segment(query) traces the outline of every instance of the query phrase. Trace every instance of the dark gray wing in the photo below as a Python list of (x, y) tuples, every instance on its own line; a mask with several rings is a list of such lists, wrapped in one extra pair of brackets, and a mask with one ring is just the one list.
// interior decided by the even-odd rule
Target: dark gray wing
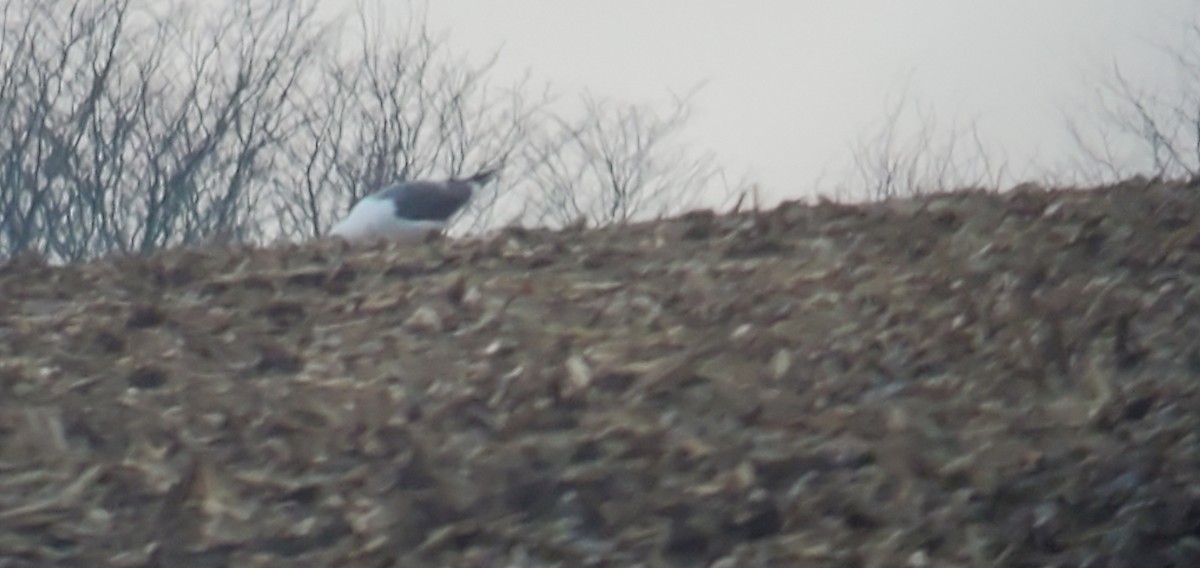
[(397, 217), (417, 221), (446, 221), (451, 217), (470, 200), (473, 190), (472, 185), (464, 180), (451, 180), (446, 182), (421, 181), (403, 182), (384, 189), (376, 193), (377, 198), (393, 200)]

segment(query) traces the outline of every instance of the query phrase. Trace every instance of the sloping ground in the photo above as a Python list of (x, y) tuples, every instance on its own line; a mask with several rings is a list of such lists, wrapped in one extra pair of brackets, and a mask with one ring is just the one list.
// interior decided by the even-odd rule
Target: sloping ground
[(1023, 190), (1003, 195), (965, 193), (871, 206), (787, 205), (770, 212), (723, 217), (702, 214), (626, 228), (572, 233), (508, 232), (488, 241), (351, 250), (334, 242), (271, 250), (185, 250), (56, 269), (18, 258), (0, 271), (0, 566), (129, 566), (912, 566), (1194, 566), (1200, 550), (1200, 188), (1132, 183), (1088, 192)]

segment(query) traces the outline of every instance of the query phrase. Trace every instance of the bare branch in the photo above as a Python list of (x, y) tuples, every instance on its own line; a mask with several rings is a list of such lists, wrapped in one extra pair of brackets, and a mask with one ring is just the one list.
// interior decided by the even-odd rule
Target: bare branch
[(571, 225), (582, 218), (593, 225), (598, 226), (660, 216), (684, 210), (696, 203), (699, 197), (726, 179), (710, 154), (695, 155), (680, 142), (681, 135), (690, 117), (689, 105), (694, 92), (682, 97), (675, 97), (667, 111), (662, 113), (647, 105), (622, 104), (586, 95), (581, 98), (582, 115), (574, 119), (552, 116), (547, 122), (552, 125), (528, 146), (524, 157), (530, 168), (525, 175), (531, 222), (555, 226)]
[(976, 118), (960, 125), (956, 121), (942, 127), (932, 109), (912, 99), (906, 86), (895, 99), (887, 104), (882, 118), (874, 129), (868, 131), (850, 144), (848, 162), (840, 179), (847, 180), (835, 192), (845, 199), (880, 200), (967, 188), (983, 188), (997, 190), (1007, 182), (1007, 160), (995, 156), (996, 152), (984, 142)]
[(1076, 176), (1096, 183), (1121, 180), (1140, 174), (1150, 177), (1195, 179), (1200, 177), (1200, 22), (1194, 22), (1189, 29), (1192, 40), (1180, 45), (1159, 46), (1166, 62), (1176, 71), (1177, 82), (1173, 86), (1149, 85), (1128, 76), (1120, 64), (1114, 63), (1106, 76), (1096, 82), (1096, 109), (1088, 119), (1080, 118), (1077, 112), (1064, 113), (1067, 131), (1075, 146), (1076, 157), (1072, 164)]

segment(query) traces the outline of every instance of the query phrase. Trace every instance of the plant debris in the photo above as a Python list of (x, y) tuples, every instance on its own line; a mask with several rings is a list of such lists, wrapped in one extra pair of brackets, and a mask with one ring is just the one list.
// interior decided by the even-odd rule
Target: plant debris
[(329, 241), (267, 249), (184, 249), (57, 268), (24, 256), (0, 267), (0, 557), (4, 566), (715, 566), (949, 567), (954, 566), (1184, 567), (1200, 556), (1200, 197), (1195, 186), (1131, 182), (1084, 191), (1023, 188), (1002, 194), (969, 191), (864, 205), (788, 203), (770, 211), (726, 215), (692, 214), (672, 220), (585, 231), (506, 230), (487, 238), (404, 247), (382, 244), (355, 248)]

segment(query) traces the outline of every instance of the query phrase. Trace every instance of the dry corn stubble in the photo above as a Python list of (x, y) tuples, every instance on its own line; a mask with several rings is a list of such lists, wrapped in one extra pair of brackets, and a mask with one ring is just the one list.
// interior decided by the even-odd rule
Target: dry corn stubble
[(773, 211), (724, 216), (699, 213), (661, 222), (558, 234), (521, 229), (470, 242), (348, 248), (325, 243), (275, 249), (175, 250), (144, 259), (112, 259), (56, 269), (25, 255), (0, 267), (0, 555), (12, 565), (389, 565), (420, 566), (753, 565), (826, 566), (1185, 565), (1200, 554), (1200, 382), (1200, 201), (1194, 187), (1135, 183), (1086, 191), (1024, 189), (1001, 195), (970, 192), (867, 205), (786, 204)]

